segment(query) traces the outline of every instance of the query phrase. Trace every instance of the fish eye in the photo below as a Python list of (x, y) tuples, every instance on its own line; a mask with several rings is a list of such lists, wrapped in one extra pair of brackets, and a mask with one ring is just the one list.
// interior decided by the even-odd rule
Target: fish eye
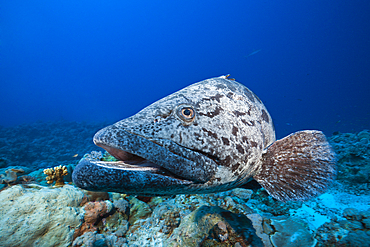
[(177, 111), (177, 115), (179, 116), (181, 120), (183, 120), (187, 122), (190, 122), (194, 120), (195, 116), (195, 111), (191, 106), (183, 105), (179, 107)]

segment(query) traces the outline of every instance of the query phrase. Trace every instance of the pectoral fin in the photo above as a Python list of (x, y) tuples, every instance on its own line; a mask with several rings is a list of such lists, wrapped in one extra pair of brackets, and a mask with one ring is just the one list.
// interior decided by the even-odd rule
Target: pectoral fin
[(333, 180), (336, 174), (336, 161), (335, 154), (327, 140), (324, 134), (320, 131), (307, 130), (294, 133), (284, 138), (273, 143), (263, 155), (263, 163), (258, 173), (254, 177), (267, 191), (273, 197), (281, 201), (300, 201), (307, 200), (323, 192)]

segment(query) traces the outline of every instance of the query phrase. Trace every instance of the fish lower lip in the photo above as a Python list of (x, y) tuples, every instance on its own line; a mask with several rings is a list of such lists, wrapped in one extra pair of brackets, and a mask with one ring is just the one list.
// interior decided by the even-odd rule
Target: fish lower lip
[(84, 159), (83, 158), (75, 168), (72, 174), (72, 179), (76, 186), (91, 191), (102, 191), (123, 193), (128, 194), (152, 196), (168, 194), (173, 194), (171, 191), (167, 193), (166, 188), (170, 187), (175, 190), (182, 191), (184, 187), (191, 185), (193, 181), (183, 180), (177, 177), (173, 177), (167, 174), (161, 174), (162, 169), (155, 167), (137, 165), (127, 164), (122, 161), (111, 162), (95, 161)]
[(127, 163), (123, 161), (92, 161), (92, 163), (96, 164), (96, 165), (112, 169), (131, 170), (154, 172), (155, 173), (159, 172), (161, 169), (159, 166), (153, 163), (146, 161), (148, 162), (143, 162), (135, 164), (129, 163)]

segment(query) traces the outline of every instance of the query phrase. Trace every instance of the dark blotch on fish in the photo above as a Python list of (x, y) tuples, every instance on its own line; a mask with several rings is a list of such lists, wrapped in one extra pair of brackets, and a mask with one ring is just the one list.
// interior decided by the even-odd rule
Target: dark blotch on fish
[(214, 95), (216, 96), (211, 96), (210, 98), (211, 100), (215, 100), (220, 103), (220, 100), (223, 96), (224, 98), (224, 95), (218, 94)]
[(239, 152), (240, 154), (244, 154), (244, 149), (241, 145), (237, 144), (236, 147), (236, 148)]
[(225, 138), (226, 137), (221, 137), (223, 144), (227, 146), (230, 144), (229, 139)]
[(212, 138), (216, 139), (218, 138), (217, 134), (210, 131), (204, 128), (201, 129), (209, 135), (207, 136), (214, 137)]
[(237, 136), (238, 128), (235, 126), (233, 126), (232, 130), (232, 134), (235, 136)]
[(243, 116), (247, 113), (236, 111), (236, 110), (232, 112), (236, 115), (234, 116), (241, 117), (239, 116)]
[(205, 114), (200, 112), (201, 113), (197, 113), (202, 116), (206, 116), (212, 118), (220, 114), (222, 109), (218, 107), (216, 107), (214, 111), (210, 112), (212, 111), (207, 111)]
[(264, 110), (262, 110), (262, 116), (261, 116), (263, 120), (267, 122), (268, 124), (270, 120), (269, 121), (269, 117), (266, 111)]

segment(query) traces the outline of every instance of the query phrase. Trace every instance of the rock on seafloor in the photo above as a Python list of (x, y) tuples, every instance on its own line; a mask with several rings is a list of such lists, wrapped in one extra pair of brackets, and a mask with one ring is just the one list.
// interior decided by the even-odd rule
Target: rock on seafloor
[(185, 217), (179, 226), (167, 240), (165, 246), (177, 247), (184, 246), (194, 247), (201, 246), (214, 246), (219, 243), (223, 243), (227, 246), (248, 245), (259, 247), (263, 247), (264, 245), (261, 239), (256, 235), (256, 231), (253, 227), (251, 220), (242, 214), (235, 214), (227, 210), (217, 207), (202, 206)]
[(0, 246), (6, 247), (13, 246), (70, 246), (75, 229), (82, 223), (82, 215), (78, 207), (84, 195), (80, 190), (72, 186), (67, 185), (63, 187), (53, 189), (42, 187), (26, 188), (19, 185), (15, 185), (5, 190), (0, 193)]
[(271, 241), (274, 246), (299, 247), (313, 247), (317, 244), (317, 240), (313, 236), (308, 229), (307, 224), (298, 218), (289, 218), (280, 220), (276, 219), (271, 219), (271, 225), (275, 228), (275, 233), (271, 237)]

